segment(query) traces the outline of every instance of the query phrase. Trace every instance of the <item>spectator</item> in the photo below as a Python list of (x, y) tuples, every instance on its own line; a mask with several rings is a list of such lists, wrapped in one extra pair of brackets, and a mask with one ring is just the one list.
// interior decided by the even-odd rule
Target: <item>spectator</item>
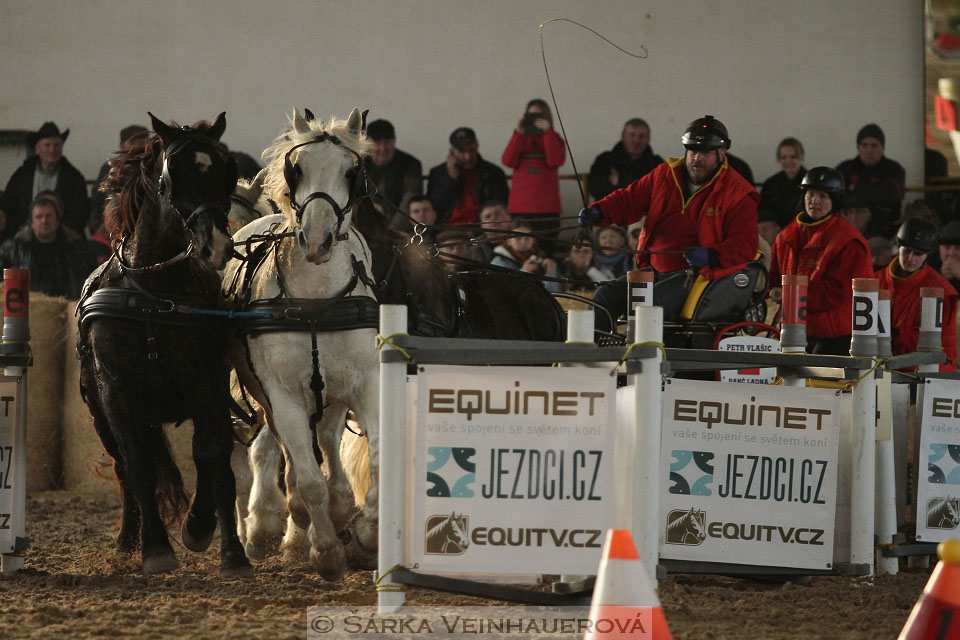
[[(532, 227), (523, 220), (514, 224), (512, 231), (518, 234), (509, 236), (499, 245), (494, 249), (494, 257), (489, 264), (510, 269), (521, 270), (532, 275), (556, 278), (558, 274), (556, 262), (549, 257), (543, 258), (539, 255), (536, 237), (532, 236)], [(550, 291), (562, 291), (561, 283), (553, 281), (540, 281)]]
[[(672, 321), (678, 318), (692, 281), (685, 272), (691, 267), (709, 281), (731, 276), (756, 257), (758, 248), (757, 205), (759, 194), (741, 175), (731, 170), (726, 160), (730, 139), (724, 124), (709, 115), (691, 122), (680, 139), (686, 151), (684, 157), (671, 159), (625, 189), (616, 191), (579, 213), (580, 226), (617, 224), (625, 226), (646, 216), (638, 245), (640, 266), (652, 268), (656, 273), (653, 290), (654, 304), (663, 307), (665, 321)], [(626, 280), (599, 287), (594, 299), (615, 318), (626, 313)], [(596, 310), (596, 329), (610, 331), (606, 311)]]
[(566, 290), (591, 289), (594, 284), (608, 280), (607, 276), (595, 266), (593, 241), (588, 237), (582, 239), (579, 247), (575, 244), (570, 246), (567, 256), (563, 259), (558, 268), (560, 276), (568, 281), (564, 283)]
[[(103, 213), (106, 202), (106, 194), (100, 191), (100, 186), (109, 174), (110, 164), (108, 160), (101, 165), (90, 200), (91, 205), (87, 228), (91, 236), (98, 233), (105, 235), (103, 231), (98, 229), (103, 221)], [(130, 150), (134, 143), (148, 135), (148, 129), (141, 125), (130, 125), (120, 130), (120, 148), (125, 152)]]
[(960, 290), (960, 220), (953, 220), (945, 225), (939, 235), (939, 252), (940, 272), (950, 283), (956, 289)]
[(62, 225), (62, 203), (53, 191), (43, 191), (29, 208), (30, 223), (24, 226), (12, 237), (0, 244), (0, 264), (4, 268), (30, 269), (30, 289), (50, 296), (63, 296), (73, 300), (78, 299), (84, 282), (92, 269), (85, 239), (77, 232)]
[(758, 212), (758, 228), (759, 236), (765, 240), (769, 245), (773, 245), (777, 236), (781, 230), (781, 227), (774, 212), (769, 209), (761, 209)]
[(489, 262), (493, 259), (495, 247), (503, 241), (504, 237), (503, 231), (510, 230), (513, 221), (502, 204), (487, 204), (481, 210), (479, 216), (481, 231), (478, 238), (478, 242), (471, 250), (471, 257), (480, 262)]
[(438, 233), (436, 237), (436, 243), (441, 254), (446, 254), (438, 256), (443, 261), (448, 274), (473, 268), (469, 253), (469, 246), (473, 235), (467, 228), (462, 229), (446, 229)]
[(437, 215), (432, 203), (428, 197), (423, 195), (415, 195), (410, 199), (408, 204), (409, 212), (409, 218), (401, 216), (398, 228), (413, 231), (413, 227), (417, 222), (427, 227), (421, 231), (425, 243), (430, 244), (435, 242), (437, 231), (433, 226), (436, 225)]
[(635, 262), (635, 257), (632, 251), (624, 252), (624, 249), (627, 245), (627, 237), (625, 231), (616, 224), (601, 228), (596, 231), (596, 244), (594, 261), (595, 265), (604, 275), (604, 280), (613, 280), (625, 276)]
[(941, 371), (954, 371), (957, 359), (956, 326), (957, 291), (946, 278), (938, 273), (926, 263), (928, 255), (936, 249), (938, 244), (936, 228), (928, 221), (921, 218), (913, 218), (903, 224), (897, 232), (898, 254), (886, 268), (877, 271), (875, 275), (880, 281), (880, 288), (890, 290), (892, 294), (891, 315), (893, 356), (917, 351), (919, 340), (921, 312), (921, 288), (928, 287), (942, 288), (944, 292), (943, 307), (942, 345), (948, 361), (940, 365)]
[(861, 195), (859, 191), (855, 190), (845, 192), (843, 199), (843, 207), (840, 214), (865, 238), (875, 235), (875, 231), (871, 225), (872, 217), (872, 212), (866, 201)]
[(874, 271), (885, 268), (894, 257), (893, 244), (890, 240), (882, 236), (871, 236), (868, 240), (868, 245), (870, 250), (872, 267)]
[(804, 192), (804, 211), (779, 234), (774, 245), (770, 272), (771, 298), (779, 302), (782, 294), (779, 284), (783, 275), (806, 275), (809, 279), (807, 302), (807, 351), (812, 354), (845, 355), (849, 353), (852, 309), (852, 278), (872, 277), (869, 248), (864, 237), (838, 213), (844, 192), (844, 182), (839, 172), (828, 167), (816, 167), (808, 172), (801, 185)]
[(727, 161), (730, 167), (742, 176), (751, 186), (755, 186), (754, 176), (752, 170), (746, 161), (732, 154), (728, 153), (727, 156)]
[[(393, 125), (387, 120), (379, 119), (370, 123), (366, 128), (367, 137), (374, 142), (369, 155), (364, 158), (364, 165), (370, 181), (387, 202), (404, 214), (409, 212), (409, 206), (412, 198), (423, 194), (423, 174), (421, 162), (410, 154), (396, 148), (396, 137)], [(403, 220), (403, 214), (392, 211), (395, 225)]]
[(429, 175), (427, 194), (436, 207), (440, 222), (446, 224), (472, 224), (477, 222), (481, 202), (507, 202), (509, 193), (505, 174), (500, 168), (484, 160), (478, 153), (478, 143), (474, 131), (467, 127), (460, 127), (453, 131), (449, 138), (451, 146), (446, 161), (432, 168)]
[(539, 236), (545, 252), (549, 255), (553, 253), (554, 240), (559, 229), (561, 207), (558, 174), (558, 168), (564, 164), (566, 152), (563, 141), (552, 126), (552, 115), (548, 104), (540, 99), (532, 99), (527, 105), (523, 117), (519, 120), (501, 159), (502, 163), (513, 170), (507, 211), (511, 216), (523, 218)]
[(38, 131), (27, 135), (26, 143), (35, 150), (35, 155), (26, 159), (10, 178), (6, 186), (0, 208), (6, 212), (8, 223), (0, 240), (12, 236), (20, 226), (30, 222), (28, 218), (33, 201), (42, 191), (49, 190), (55, 192), (63, 203), (62, 224), (80, 233), (84, 232), (90, 210), (86, 184), (83, 176), (62, 154), (64, 144), (70, 133), (69, 129), (61, 132), (54, 122), (45, 122)]
[(939, 220), (935, 211), (922, 199), (917, 199), (905, 206), (904, 210), (901, 216), (897, 219), (896, 224), (901, 225), (913, 218), (921, 218), (931, 223), (937, 229), (939, 229)]
[(803, 208), (802, 200), (803, 196), (800, 185), (807, 172), (803, 164), (805, 157), (803, 145), (797, 138), (788, 137), (781, 140), (777, 148), (777, 160), (781, 167), (781, 171), (768, 178), (761, 187), (761, 195), (760, 210), (770, 210), (781, 229), (787, 226)]
[(867, 124), (857, 134), (858, 156), (839, 164), (837, 168), (846, 183), (847, 189), (860, 191), (873, 213), (873, 222), (878, 233), (887, 237), (892, 237), (895, 222), (899, 216), (905, 185), (905, 172), (901, 164), (884, 156), (885, 134), (877, 124)]
[(626, 187), (652, 171), (660, 164), (664, 162), (663, 158), (655, 154), (649, 144), (651, 138), (649, 125), (642, 118), (632, 118), (625, 123), (621, 133), (621, 140), (609, 151), (604, 152), (597, 156), (590, 170), (588, 181), (590, 196), (596, 200), (602, 199), (616, 189)]

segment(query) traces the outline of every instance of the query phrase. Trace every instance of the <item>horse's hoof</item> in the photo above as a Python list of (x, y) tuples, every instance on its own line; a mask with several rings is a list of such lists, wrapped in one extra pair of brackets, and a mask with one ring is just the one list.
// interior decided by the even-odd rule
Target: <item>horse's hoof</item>
[(246, 557), (238, 553), (228, 553), (221, 556), (221, 575), (228, 577), (233, 577), (251, 579), (255, 577), (254, 569)]
[(202, 532), (198, 534), (190, 533), (191, 525), (194, 521), (188, 518), (184, 523), (181, 529), (181, 540), (185, 547), (190, 550), (196, 552), (201, 552), (206, 550), (212, 542), (214, 535), (215, 528), (207, 532)]
[(123, 553), (132, 553), (138, 550), (139, 546), (139, 536), (128, 536), (121, 533), (116, 539), (115, 546), (117, 551)]
[(263, 547), (248, 542), (244, 544), (245, 554), (248, 559), (259, 562), (265, 560), (268, 555)]
[(317, 571), (321, 578), (333, 582), (339, 581), (344, 576), (346, 565), (346, 558), (344, 549), (342, 544), (337, 543), (331, 548), (323, 552), (319, 552), (315, 549), (311, 549), (310, 554), (310, 559), (313, 566)]
[(172, 551), (164, 554), (145, 557), (143, 559), (143, 571), (145, 575), (152, 575), (172, 571), (178, 568), (179, 564), (175, 554)]
[(378, 553), (376, 548), (371, 549), (365, 546), (361, 541), (359, 536), (350, 529), (353, 534), (350, 538), (349, 544), (352, 551), (352, 561), (359, 569), (377, 569)]

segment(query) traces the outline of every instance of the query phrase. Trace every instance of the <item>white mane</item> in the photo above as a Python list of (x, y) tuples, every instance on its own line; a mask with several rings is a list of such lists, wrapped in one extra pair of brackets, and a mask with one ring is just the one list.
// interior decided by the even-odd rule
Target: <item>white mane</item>
[(356, 133), (348, 127), (348, 120), (332, 117), (325, 123), (317, 118), (306, 123), (310, 131), (298, 132), (294, 126), (294, 120), (300, 117), (296, 111), (290, 118), (290, 127), (279, 136), (274, 141), (262, 154), (262, 158), (267, 164), (264, 185), (264, 193), (286, 212), (290, 212), (290, 202), (287, 193), (288, 189), (284, 176), (284, 159), (288, 151), (297, 145), (314, 139), (323, 133), (337, 137), (343, 146), (354, 151), (361, 156), (367, 156), (372, 145), (363, 131)]

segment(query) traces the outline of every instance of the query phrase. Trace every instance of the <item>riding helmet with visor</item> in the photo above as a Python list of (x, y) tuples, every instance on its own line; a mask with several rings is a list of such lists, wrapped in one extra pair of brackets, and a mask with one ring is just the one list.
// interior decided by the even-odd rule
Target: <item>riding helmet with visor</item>
[(897, 239), (899, 246), (908, 248), (917, 252), (925, 254), (932, 252), (938, 245), (938, 235), (936, 229), (932, 223), (922, 218), (911, 218), (902, 224), (897, 233)]
[(824, 166), (820, 166), (809, 170), (804, 177), (800, 186), (801, 190), (805, 192), (811, 189), (822, 191), (829, 195), (832, 205), (831, 212), (838, 212), (842, 206), (845, 189), (845, 185), (843, 177), (838, 171), (830, 167)]
[(689, 124), (681, 139), (683, 146), (688, 150), (705, 151), (730, 148), (731, 142), (726, 127), (711, 115), (707, 115), (702, 118), (698, 118)]

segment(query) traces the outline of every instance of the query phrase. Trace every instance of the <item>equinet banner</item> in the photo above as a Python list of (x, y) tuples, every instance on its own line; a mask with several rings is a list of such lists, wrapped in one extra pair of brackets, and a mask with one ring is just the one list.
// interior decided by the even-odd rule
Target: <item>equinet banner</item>
[(825, 569), (832, 567), (837, 487), (838, 435), (841, 429), (839, 392), (830, 390), (669, 380), (664, 398), (661, 458), (661, 554), (663, 558), (802, 568)]
[(412, 545), (410, 561), (421, 570), (468, 573), (596, 573), (605, 531), (611, 525), (612, 507), (615, 381), (607, 370), (582, 368), (481, 367), (426, 366), (418, 371), (412, 488), (414, 499), (410, 526)]

